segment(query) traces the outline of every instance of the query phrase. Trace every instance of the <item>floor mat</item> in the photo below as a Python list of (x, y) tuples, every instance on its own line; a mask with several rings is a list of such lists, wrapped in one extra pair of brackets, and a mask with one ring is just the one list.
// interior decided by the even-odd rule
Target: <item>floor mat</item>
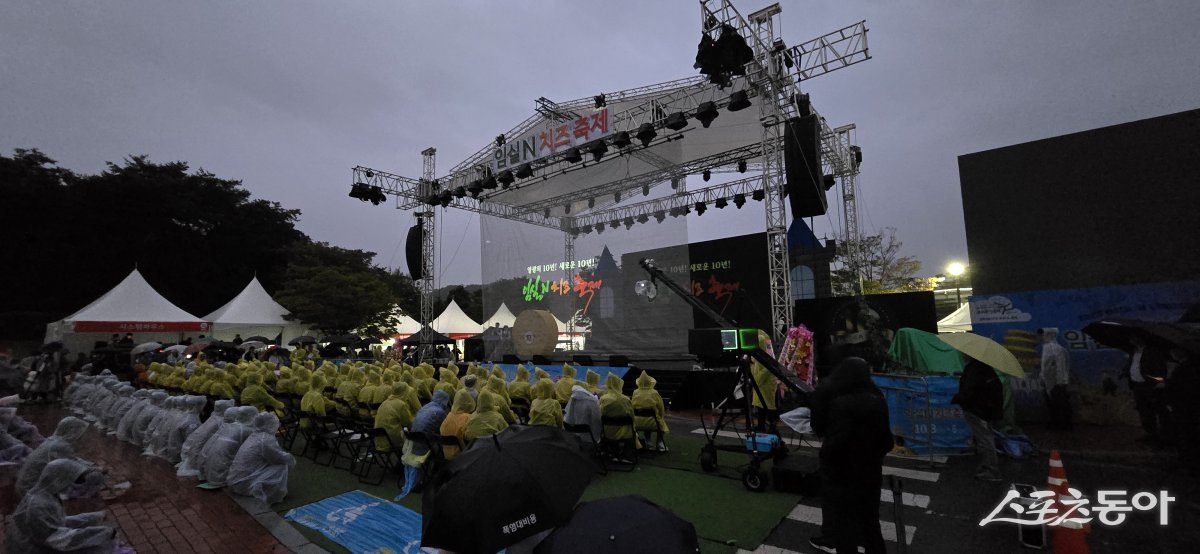
[(287, 511), (284, 518), (320, 532), (333, 541), (352, 552), (435, 552), (431, 550), (420, 549), (421, 531), (421, 515), (404, 507), (361, 491), (351, 491)]

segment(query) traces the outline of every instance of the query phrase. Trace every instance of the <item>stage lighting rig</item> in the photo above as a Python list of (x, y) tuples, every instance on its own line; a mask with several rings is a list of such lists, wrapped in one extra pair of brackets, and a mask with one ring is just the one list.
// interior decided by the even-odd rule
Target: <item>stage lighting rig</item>
[(648, 196), (650, 193), (650, 187), (647, 183), (646, 185), (643, 185), (642, 190), (643, 196)]
[(734, 203), (737, 209), (741, 209), (746, 202), (746, 198), (744, 194), (739, 193), (734, 195)]
[(626, 217), (624, 220), (624, 224), (627, 230), (631, 229), (634, 224), (634, 219), (631, 217)]
[(702, 174), (702, 177), (705, 182), (708, 182), (711, 178), (711, 170), (707, 169), (705, 169)]
[(704, 128), (709, 128), (711, 123), (719, 116), (719, 112), (714, 102), (710, 101), (707, 101), (700, 104), (695, 115), (695, 118), (700, 121)]
[(648, 222), (649, 218), (645, 213), (641, 214), (636, 218), (638, 223), (644, 224)]
[(669, 115), (666, 119), (665, 126), (669, 129), (676, 131), (680, 130), (687, 126), (687, 116), (682, 112), (676, 112)]
[(728, 205), (728, 201), (724, 198), (720, 198), (715, 201), (715, 207), (719, 209), (723, 209)]
[(525, 163), (518, 167), (514, 177), (521, 179), (524, 179), (532, 176), (533, 172), (532, 167), (530, 163)]
[(594, 197), (588, 199), (588, 208), (590, 209), (594, 208), (595, 204), (595, 199)]
[(695, 210), (698, 216), (702, 216), (707, 209), (707, 205), (704, 201), (700, 201), (695, 203)]
[(511, 170), (506, 170), (501, 172), (497, 179), (501, 183), (502, 188), (506, 188), (515, 181), (515, 176)]
[(740, 173), (745, 173), (747, 169), (747, 162), (743, 159), (744, 160), (739, 160), (736, 167), (737, 167), (737, 171)]
[(752, 192), (752, 198), (756, 201), (761, 201), (765, 199), (765, 191), (762, 189), (758, 189)]
[(504, 134), (500, 134), (495, 138), (495, 142), (497, 146), (502, 146), (506, 144), (506, 139)]
[(751, 106), (747, 91), (742, 90), (733, 92), (730, 97), (730, 102), (727, 109), (731, 112), (736, 112)]
[(586, 147), (586, 151), (591, 154), (595, 162), (599, 162), (604, 155), (608, 151), (608, 147), (603, 139), (593, 141), (589, 146)]
[(606, 107), (606, 99), (605, 94), (602, 93), (594, 97), (594, 105), (597, 109)]
[(629, 146), (632, 142), (628, 131), (620, 131), (613, 136), (612, 141), (613, 146), (619, 149)]
[(660, 210), (659, 210), (654, 213), (655, 218), (658, 223), (662, 223), (665, 219), (666, 215), (664, 211)]
[(456, 198), (463, 198), (466, 194), (466, 190), (464, 186), (459, 186), (454, 189), (453, 193)]
[(477, 198), (481, 194), (483, 190), (482, 181), (477, 179), (470, 182), (467, 187), (467, 191), (473, 198)]
[(650, 143), (657, 135), (654, 125), (651, 123), (643, 123), (639, 128), (635, 136), (642, 144), (643, 147), (648, 147)]
[(578, 148), (572, 147), (566, 151), (563, 158), (566, 161), (572, 163), (577, 163), (582, 161), (582, 156)]
[(620, 221), (616, 219), (612, 219), (609, 224), (610, 228), (615, 229), (619, 227), (620, 225)]
[(495, 177), (489, 169), (485, 175), (481, 183), (482, 188), (489, 190), (497, 188), (497, 182)]

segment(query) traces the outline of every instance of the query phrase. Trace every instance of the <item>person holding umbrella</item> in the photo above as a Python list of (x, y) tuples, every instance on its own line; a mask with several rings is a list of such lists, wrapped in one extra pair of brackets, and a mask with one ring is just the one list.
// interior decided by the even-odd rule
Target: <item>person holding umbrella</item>
[(1129, 360), (1123, 371), (1123, 375), (1128, 381), (1145, 435), (1137, 440), (1157, 445), (1162, 442), (1169, 422), (1169, 415), (1165, 394), (1165, 380), (1167, 376), (1167, 363), (1164, 350), (1156, 345), (1148, 344), (1142, 333), (1133, 333), (1128, 339), (1133, 348)]
[(980, 455), (980, 461), (975, 478), (986, 481), (1001, 481), (993, 432), (990, 423), (1001, 418), (1003, 410), (1003, 388), (999, 377), (990, 366), (964, 353), (963, 358), (966, 363), (959, 385), (959, 390), (952, 399), (952, 403), (960, 405), (965, 418), (972, 431), (975, 450)]

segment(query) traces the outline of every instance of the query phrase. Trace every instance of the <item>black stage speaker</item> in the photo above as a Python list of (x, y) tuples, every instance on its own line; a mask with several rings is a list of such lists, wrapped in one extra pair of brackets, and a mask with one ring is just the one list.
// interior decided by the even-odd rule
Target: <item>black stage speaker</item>
[(818, 116), (814, 114), (787, 120), (785, 125), (784, 156), (786, 183), (786, 189), (789, 199), (793, 218), (800, 218), (824, 215), (828, 210), (820, 154), (820, 128)]
[(408, 232), (405, 245), (407, 266), (408, 265), (412, 279), (419, 280), (423, 278), (422, 267), (423, 269), (422, 250), (423, 224), (423, 219), (418, 219), (417, 224), (411, 227)]

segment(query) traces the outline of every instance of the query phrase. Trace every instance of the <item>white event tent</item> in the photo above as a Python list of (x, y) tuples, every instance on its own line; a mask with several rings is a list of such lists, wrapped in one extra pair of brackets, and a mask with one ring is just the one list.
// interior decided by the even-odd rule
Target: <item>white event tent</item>
[(456, 340), (462, 339), (482, 333), (484, 327), (472, 319), (459, 307), (455, 301), (451, 300), (449, 305), (433, 321), (431, 325), (434, 330)]
[(272, 299), (255, 276), (240, 293), (227, 303), (203, 318), (212, 323), (212, 336), (221, 340), (230, 340), (239, 333), (243, 338), (256, 335), (272, 338), (281, 335), (281, 344), (285, 344), (292, 339), (308, 333), (308, 326), (298, 321), (289, 321), (283, 317), (290, 312)]
[(504, 327), (512, 327), (515, 322), (516, 317), (506, 305), (503, 301), (496, 311), (488, 320), (482, 324), (485, 329), (497, 326)]
[(62, 341), (65, 347), (74, 352), (85, 352), (91, 350), (95, 341), (106, 341), (113, 334), (133, 333), (135, 344), (151, 341), (168, 342), (177, 342), (185, 337), (206, 334), (210, 331), (210, 324), (176, 306), (161, 296), (135, 268), (125, 279), (103, 295), (80, 310), (59, 321), (48, 324), (44, 342)]
[(938, 333), (957, 332), (968, 332), (972, 331), (972, 322), (969, 303), (963, 303), (959, 308), (949, 315), (937, 322)]
[(391, 338), (401, 340), (419, 332), (421, 328), (420, 322), (406, 314), (397, 306), (393, 308), (389, 318), (396, 323), (395, 327), (392, 329)]

